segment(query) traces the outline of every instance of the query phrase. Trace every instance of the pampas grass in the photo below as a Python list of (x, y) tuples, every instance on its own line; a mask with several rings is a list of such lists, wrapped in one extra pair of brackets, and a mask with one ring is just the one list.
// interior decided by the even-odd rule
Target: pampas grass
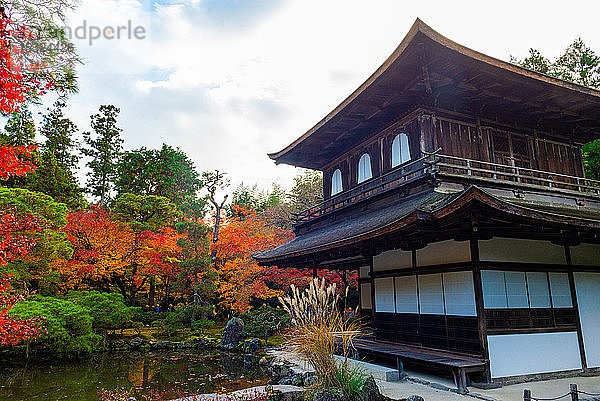
[[(291, 294), (280, 299), (282, 306), (291, 315), (293, 326), (286, 336), (285, 348), (313, 367), (317, 378), (316, 386), (320, 388), (340, 388), (349, 399), (355, 399), (357, 392), (357, 386), (361, 388), (366, 378), (359, 368), (349, 368), (348, 357), (352, 348), (353, 340), (361, 333), (359, 323), (340, 313), (338, 308), (341, 303), (341, 297), (337, 292), (336, 284), (326, 285), (324, 280), (314, 279), (305, 291), (301, 291), (293, 285), (291, 289)], [(340, 350), (344, 359), (338, 362), (334, 357), (336, 348)]]

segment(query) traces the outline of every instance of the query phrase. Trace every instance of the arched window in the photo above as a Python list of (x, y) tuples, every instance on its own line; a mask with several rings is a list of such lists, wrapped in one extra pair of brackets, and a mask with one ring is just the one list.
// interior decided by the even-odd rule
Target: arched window
[(336, 169), (333, 173), (332, 175), (331, 182), (331, 196), (333, 196), (343, 191), (342, 174), (340, 169)]
[(404, 132), (395, 136), (392, 143), (392, 167), (395, 167), (399, 165), (409, 161), (411, 159), (410, 152), (408, 137)]
[(364, 153), (361, 157), (358, 164), (358, 184), (371, 178), (372, 178), (371, 163), (370, 157), (368, 153)]

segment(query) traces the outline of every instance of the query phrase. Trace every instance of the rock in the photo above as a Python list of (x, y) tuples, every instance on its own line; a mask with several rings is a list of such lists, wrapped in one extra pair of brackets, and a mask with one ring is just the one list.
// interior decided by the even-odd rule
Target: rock
[(373, 376), (371, 375), (365, 382), (363, 386), (362, 392), (364, 401), (383, 401), (384, 399), (383, 395), (381, 394)]
[(228, 322), (224, 330), (221, 342), (219, 343), (219, 347), (231, 350), (237, 349), (238, 345), (243, 334), (244, 329), (244, 325), (243, 321), (239, 318), (231, 318)]
[(251, 339), (246, 341), (244, 344), (244, 348), (246, 353), (250, 354), (254, 354), (262, 348), (262, 343), (260, 339)]
[(287, 376), (289, 377), (285, 377), (279, 381), (278, 385), (285, 385), (300, 386), (302, 383), (302, 378), (298, 376)]
[(253, 362), (252, 356), (250, 355), (244, 355), (243, 362), (244, 362), (244, 366), (247, 368), (251, 366), (252, 366)]
[(317, 381), (317, 380), (316, 376), (312, 375), (309, 375), (304, 378), (303, 383), (305, 387), (310, 387), (315, 385)]
[(330, 388), (328, 389), (322, 389), (317, 391), (313, 394), (312, 401), (345, 401), (345, 397), (343, 391), (337, 388)]
[(135, 337), (129, 341), (128, 345), (133, 348), (138, 348), (144, 345), (146, 341), (139, 337)]
[(175, 348), (175, 344), (173, 342), (167, 341), (160, 341), (154, 344), (153, 343), (153, 348), (160, 349), (171, 349)]
[(267, 358), (266, 357), (262, 357), (259, 361), (260, 362), (258, 362), (261, 367), (265, 367), (269, 365), (269, 362)]
[(418, 395), (411, 395), (405, 400), (408, 401), (424, 401), (423, 397), (422, 397)]

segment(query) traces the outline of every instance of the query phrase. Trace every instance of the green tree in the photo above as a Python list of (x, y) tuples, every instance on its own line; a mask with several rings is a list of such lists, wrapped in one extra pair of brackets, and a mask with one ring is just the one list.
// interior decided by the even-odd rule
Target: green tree
[(71, 170), (66, 166), (56, 160), (53, 152), (49, 151), (44, 151), (40, 156), (37, 169), (26, 177), (19, 180), (19, 187), (28, 189), (32, 191), (40, 192), (50, 196), (56, 201), (67, 205), (72, 210), (78, 209), (84, 207), (86, 202), (82, 194), (82, 190), (79, 186)]
[(49, 272), (48, 262), (58, 257), (68, 258), (72, 253), (72, 249), (62, 229), (66, 224), (67, 207), (63, 203), (58, 203), (48, 195), (19, 188), (0, 188), (0, 211), (9, 210), (18, 216), (31, 216), (40, 222), (43, 229), (38, 232), (26, 234), (30, 240), (34, 242), (34, 246), (27, 256), (13, 261), (4, 267), (0, 266), (0, 273), (11, 273), (14, 281), (20, 283), (23, 287), (36, 290), (52, 291), (55, 286), (58, 277)]
[(323, 195), (322, 188), (323, 184), (321, 172), (308, 170), (304, 170), (295, 177), (293, 186), (285, 196), (285, 201), (266, 208), (263, 214), (267, 220), (276, 226), (283, 229), (291, 229), (293, 222), (293, 218), (294, 214), (299, 213), (323, 201)]
[(76, 169), (79, 158), (77, 152), (79, 145), (76, 140), (75, 137), (78, 132), (78, 128), (69, 118), (65, 117), (63, 110), (67, 105), (61, 100), (57, 100), (54, 104), (52, 109), (48, 108), (48, 113), (44, 115), (40, 133), (46, 138), (45, 142), (40, 146), (43, 153), (52, 153), (57, 163), (63, 166), (67, 169)]
[(134, 314), (133, 309), (126, 306), (123, 295), (116, 293), (104, 293), (97, 291), (71, 291), (67, 294), (66, 299), (87, 309), (92, 319), (92, 329), (97, 333), (101, 333), (105, 340), (110, 330), (122, 329), (129, 325)]
[(0, 145), (21, 146), (26, 146), (35, 143), (35, 132), (36, 134), (35, 124), (31, 112), (26, 107), (22, 107), (19, 112), (11, 114), (4, 128), (4, 132), (0, 136)]
[(97, 348), (103, 338), (91, 332), (93, 319), (88, 309), (71, 301), (52, 297), (46, 297), (39, 295), (32, 295), (15, 305), (11, 311), (11, 315), (23, 319), (43, 317), (47, 332), (33, 346), (34, 351), (63, 356), (77, 356), (90, 353)]
[(176, 148), (163, 144), (161, 150), (142, 148), (123, 153), (117, 168), (117, 173), (115, 185), (116, 192), (120, 194), (128, 192), (133, 193), (166, 197), (179, 206), (188, 199), (194, 199), (198, 190), (202, 187), (202, 183), (196, 170), (194, 164), (184, 152)]
[(69, 34), (64, 27), (70, 26), (66, 16), (76, 8), (78, 1), (74, 0), (2, 0), (1, 5), (1, 13), (12, 22), (10, 27), (17, 29), (24, 26), (34, 35), (33, 40), (18, 35), (11, 38), (15, 45), (21, 49), (26, 56), (28, 64), (44, 66), (27, 73), (33, 81), (49, 82), (53, 88), (65, 93), (73, 93), (77, 91), (77, 79), (75, 67), (82, 62), (75, 50)]
[(172, 226), (180, 216), (180, 212), (175, 204), (165, 197), (150, 195), (141, 195), (129, 193), (124, 193), (116, 199), (112, 212), (117, 219), (127, 224), (136, 232), (149, 231), (158, 231), (165, 227)]
[[(538, 50), (530, 49), (530, 55), (522, 61), (511, 56), (511, 62), (534, 71), (535, 71), (592, 88), (600, 89), (600, 57), (591, 49), (585, 45), (581, 38), (577, 38), (574, 42), (569, 45), (562, 55), (555, 60), (551, 61), (543, 56)], [(600, 139), (599, 139), (583, 146), (582, 150), (586, 176), (595, 179), (600, 179)]]
[(270, 191), (261, 190), (257, 185), (249, 186), (242, 183), (234, 190), (230, 204), (226, 208), (227, 214), (231, 217), (235, 215), (235, 206), (240, 206), (245, 208), (254, 210), (259, 213), (265, 212), (266, 210), (283, 204), (286, 200), (286, 194), (280, 185), (273, 183), (272, 188)]
[(90, 132), (83, 132), (84, 141), (87, 146), (82, 149), (83, 154), (91, 158), (87, 165), (91, 170), (88, 174), (88, 180), (87, 185), (89, 193), (98, 198), (101, 205), (106, 205), (110, 199), (112, 189), (117, 167), (118, 161), (122, 148), (121, 128), (117, 127), (117, 119), (120, 109), (112, 105), (101, 105), (99, 109), (100, 113), (91, 116), (91, 126), (95, 133), (94, 138)]

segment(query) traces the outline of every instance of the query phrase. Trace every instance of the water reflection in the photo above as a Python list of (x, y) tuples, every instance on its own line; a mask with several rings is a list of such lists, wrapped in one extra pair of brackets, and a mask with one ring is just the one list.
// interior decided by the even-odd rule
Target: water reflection
[(151, 390), (165, 392), (167, 397), (174, 397), (186, 393), (190, 394), (229, 391), (264, 384), (266, 379), (258, 367), (245, 367), (242, 356), (214, 351), (179, 351), (147, 352), (126, 352), (103, 353), (81, 361), (70, 361), (53, 364), (32, 365), (8, 368), (1, 362), (0, 373), (0, 400), (12, 401), (17, 400), (98, 400), (97, 392), (101, 389), (114, 389), (119, 387), (134, 388), (141, 393), (147, 393)]

